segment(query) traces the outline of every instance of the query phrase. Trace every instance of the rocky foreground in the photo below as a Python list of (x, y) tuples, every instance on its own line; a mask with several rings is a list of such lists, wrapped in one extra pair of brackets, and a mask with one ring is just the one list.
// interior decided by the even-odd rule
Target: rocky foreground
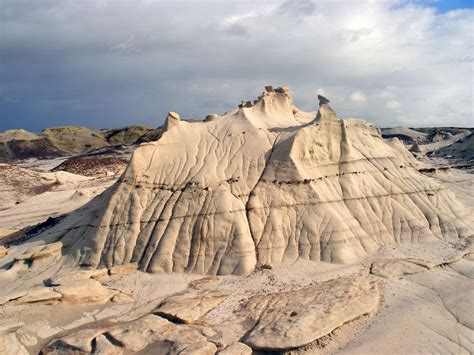
[[(3, 287), (0, 310), (2, 322), (0, 345), (1, 353), (99, 353), (244, 354), (274, 352), (281, 353), (384, 353), (388, 351), (413, 352), (470, 353), (474, 350), (471, 312), (472, 306), (474, 250), (469, 240), (426, 245), (422, 248), (410, 246), (384, 248), (361, 264), (346, 266), (301, 260), (272, 269), (258, 269), (245, 277), (229, 276), (204, 277), (193, 274), (151, 274), (137, 271), (134, 264), (106, 269), (65, 271), (46, 278), (37, 272), (49, 264), (56, 267), (60, 259), (60, 244), (31, 248), (18, 255), (16, 250), (8, 251), (14, 255), (12, 268), (3, 273), (3, 284), (10, 277), (9, 287)], [(26, 285), (12, 284), (16, 280), (25, 280)]]
[[(179, 354), (349, 353), (366, 354), (395, 353), (474, 353), (474, 319), (472, 315), (474, 286), (473, 197), (471, 168), (448, 168), (457, 157), (469, 165), (470, 134), (461, 131), (465, 138), (431, 138), (417, 134), (421, 151), (410, 151), (397, 138), (383, 139), (379, 130), (363, 120), (339, 119), (323, 97), (317, 113), (304, 113), (294, 106), (287, 89), (267, 87), (259, 98), (221, 116), (212, 115), (201, 121), (184, 121), (171, 112), (156, 142), (142, 144), (135, 152), (125, 172), (121, 174), (128, 148), (105, 146), (73, 159), (57, 161), (45, 172), (13, 165), (0, 165), (0, 175), (5, 191), (2, 224), (18, 231), (0, 239), (0, 331), (0, 354), (108, 353)], [(57, 217), (36, 225), (50, 214)]]

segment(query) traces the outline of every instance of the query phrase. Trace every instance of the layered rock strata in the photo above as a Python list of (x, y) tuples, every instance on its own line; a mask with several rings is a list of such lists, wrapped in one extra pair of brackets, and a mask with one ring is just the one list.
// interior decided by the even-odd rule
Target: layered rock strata
[(327, 102), (321, 102), (318, 113), (304, 113), (295, 107), (287, 88), (267, 88), (254, 103), (247, 102), (238, 109), (204, 122), (185, 122), (175, 113), (169, 113), (166, 130), (158, 141), (141, 145), (134, 153), (126, 171), (115, 185), (81, 211), (76, 212), (48, 232), (50, 241), (61, 240), (71, 263), (92, 267), (137, 263), (140, 270), (152, 272), (191, 272), (207, 274), (247, 274), (258, 265), (274, 266), (300, 258), (337, 263), (352, 263), (377, 250), (382, 244), (417, 243), (471, 235), (470, 218), (451, 193), (415, 169), (417, 162), (398, 140), (384, 140), (377, 128), (365, 121), (357, 119), (339, 119)]

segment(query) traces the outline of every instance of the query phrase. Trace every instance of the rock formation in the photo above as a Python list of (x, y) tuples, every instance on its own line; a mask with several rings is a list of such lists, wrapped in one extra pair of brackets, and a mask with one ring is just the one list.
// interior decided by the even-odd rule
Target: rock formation
[(320, 106), (324, 104), (329, 104), (330, 100), (325, 97), (321, 95), (317, 95), (318, 101), (319, 99), (319, 104)]
[(158, 141), (143, 144), (135, 151), (127, 169), (117, 183), (85, 208), (72, 214), (41, 236), (50, 241), (62, 241), (69, 264), (93, 267), (138, 263), (140, 270), (152, 272), (191, 272), (207, 274), (247, 274), (260, 265), (275, 266), (281, 263), (304, 259), (340, 263), (352, 263), (377, 250), (382, 245), (398, 243), (418, 243), (471, 235), (469, 217), (451, 193), (415, 169), (417, 162), (398, 140), (383, 140), (378, 129), (365, 121), (357, 119), (338, 119), (325, 98), (320, 98), (319, 113), (305, 113), (294, 107), (288, 88), (267, 88), (254, 103), (247, 102), (239, 108), (205, 122), (187, 122), (172, 113), (168, 116), (166, 130)]
[(166, 119), (165, 126), (164, 130), (167, 131), (176, 126), (181, 122), (179, 114), (175, 112), (169, 112), (167, 117)]
[(422, 153), (423, 151), (419, 145), (419, 144), (415, 142), (410, 148), (409, 151), (413, 153)]

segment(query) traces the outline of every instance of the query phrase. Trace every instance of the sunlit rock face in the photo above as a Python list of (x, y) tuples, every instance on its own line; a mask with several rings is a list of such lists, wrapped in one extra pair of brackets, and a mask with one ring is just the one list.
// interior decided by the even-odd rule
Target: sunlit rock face
[(191, 122), (180, 120), (176, 113), (169, 113), (166, 130), (158, 141), (141, 145), (135, 152), (126, 171), (116, 184), (82, 211), (72, 214), (48, 233), (62, 241), (71, 262), (85, 266), (110, 266), (136, 262), (141, 270), (152, 272), (191, 272), (207, 274), (247, 274), (259, 265), (276, 266), (299, 258), (339, 263), (352, 263), (375, 251), (384, 244), (426, 242), (444, 238), (456, 238), (469, 234), (470, 221), (451, 193), (417, 171), (417, 162), (398, 140), (383, 140), (378, 129), (365, 121), (356, 119), (339, 120), (327, 100), (321, 102), (318, 113), (304, 113), (295, 107), (287, 88), (267, 88), (254, 103), (246, 101), (237, 109), (204, 121)]

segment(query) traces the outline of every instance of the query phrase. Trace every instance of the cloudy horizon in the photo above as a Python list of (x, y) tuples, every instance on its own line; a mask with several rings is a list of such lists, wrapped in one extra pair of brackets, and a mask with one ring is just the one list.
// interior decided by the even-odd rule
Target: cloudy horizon
[(296, 106), (306, 111), (316, 110), (316, 92), (327, 96), (340, 117), (357, 117), (366, 119), (381, 127), (398, 126), (474, 126), (473, 71), (473, 36), (474, 12), (471, 1), (341, 1), (279, 0), (255, 2), (247, 1), (192, 1), (46, 0), (40, 1), (2, 0), (0, 6), (0, 130), (24, 128), (36, 132), (48, 126), (77, 125), (98, 129), (136, 124), (161, 125), (168, 111), (175, 111), (185, 118), (201, 118), (213, 112), (222, 113), (236, 107), (240, 101), (254, 99), (266, 85), (290, 86)]

